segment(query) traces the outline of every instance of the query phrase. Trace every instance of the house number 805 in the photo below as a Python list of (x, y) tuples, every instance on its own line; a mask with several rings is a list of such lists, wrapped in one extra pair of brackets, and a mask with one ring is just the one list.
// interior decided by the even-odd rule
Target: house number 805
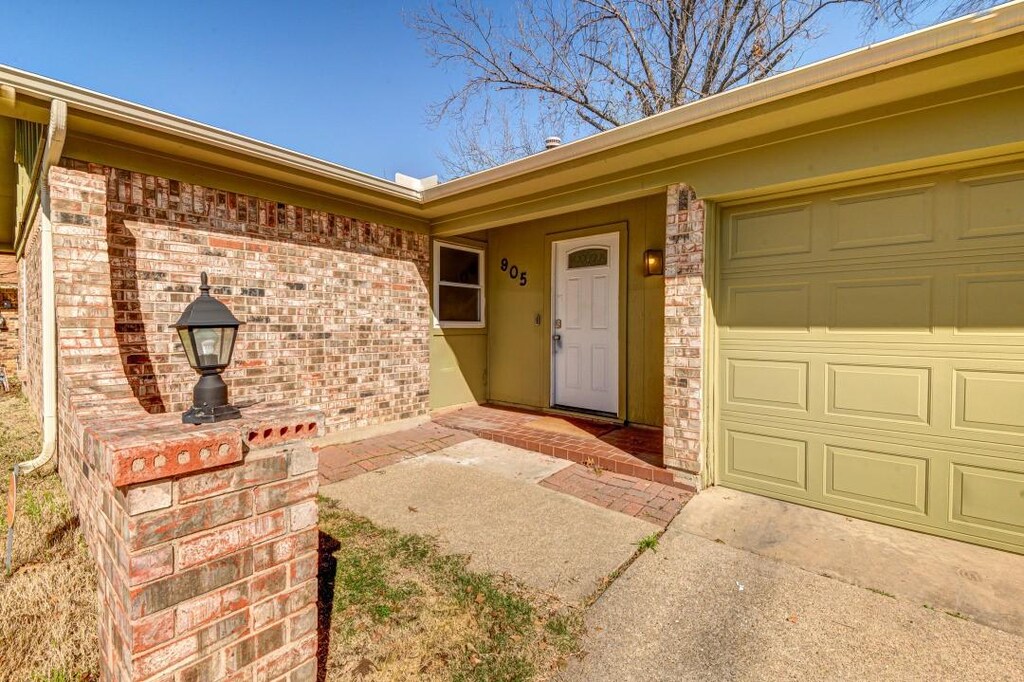
[(502, 272), (508, 272), (511, 280), (519, 279), (519, 286), (527, 286), (527, 272), (525, 271), (520, 272), (518, 266), (514, 265), (510, 265), (507, 258), (502, 258), (501, 263), (501, 268)]

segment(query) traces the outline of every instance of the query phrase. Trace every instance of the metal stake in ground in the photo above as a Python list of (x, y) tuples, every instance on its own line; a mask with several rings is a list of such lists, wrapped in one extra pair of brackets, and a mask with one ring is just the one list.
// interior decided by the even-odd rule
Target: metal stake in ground
[(11, 572), (14, 532), (14, 528), (17, 492), (17, 484), (19, 477), (19, 466), (16, 464), (11, 472), (8, 493), (6, 516), (7, 529), (5, 559), (5, 567), (7, 574)]

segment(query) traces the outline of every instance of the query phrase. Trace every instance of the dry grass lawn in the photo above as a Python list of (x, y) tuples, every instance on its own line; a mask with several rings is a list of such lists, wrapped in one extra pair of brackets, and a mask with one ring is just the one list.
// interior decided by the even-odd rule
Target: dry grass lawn
[[(18, 514), (15, 523), (16, 533), (11, 575), (6, 575), (0, 563), (0, 682), (68, 682), (98, 679), (96, 628), (96, 591), (93, 565), (69, 507), (66, 494), (58, 477), (52, 468), (23, 477), (19, 481)], [(0, 488), (6, 501), (10, 472), (15, 463), (36, 457), (40, 444), (40, 434), (26, 400), (14, 384), (15, 391), (0, 394)], [(6, 520), (0, 514), (0, 537), (6, 537)]]
[(321, 665), (326, 667), (326, 679), (375, 681), (436, 680), (507, 682), (548, 679), (577, 652), (583, 628), (582, 614), (551, 596), (523, 587), (510, 579), (467, 571), (466, 557), (441, 554), (432, 540), (379, 527), (346, 510), (330, 499), (320, 498), (321, 545)]

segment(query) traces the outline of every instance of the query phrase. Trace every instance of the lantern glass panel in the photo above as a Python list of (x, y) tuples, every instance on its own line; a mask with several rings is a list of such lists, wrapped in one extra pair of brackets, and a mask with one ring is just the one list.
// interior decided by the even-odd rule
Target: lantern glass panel
[(189, 328), (181, 328), (177, 330), (189, 363), (194, 370), (198, 368)]
[(664, 252), (657, 249), (652, 249), (644, 252), (644, 270), (645, 276), (658, 275), (662, 275), (664, 271)]
[(194, 328), (192, 332), (195, 344), (195, 349), (199, 368), (207, 369), (221, 365), (221, 355), (223, 328)]
[(220, 364), (225, 365), (230, 365), (237, 329), (232, 327), (227, 327), (222, 329), (222, 337), (220, 351)]

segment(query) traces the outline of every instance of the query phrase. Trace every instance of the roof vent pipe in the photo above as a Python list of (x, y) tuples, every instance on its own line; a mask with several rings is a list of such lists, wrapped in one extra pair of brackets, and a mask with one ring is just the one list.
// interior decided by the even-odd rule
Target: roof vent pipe
[(554, 149), (562, 144), (561, 138), (557, 136), (548, 136), (544, 142), (546, 150)]

